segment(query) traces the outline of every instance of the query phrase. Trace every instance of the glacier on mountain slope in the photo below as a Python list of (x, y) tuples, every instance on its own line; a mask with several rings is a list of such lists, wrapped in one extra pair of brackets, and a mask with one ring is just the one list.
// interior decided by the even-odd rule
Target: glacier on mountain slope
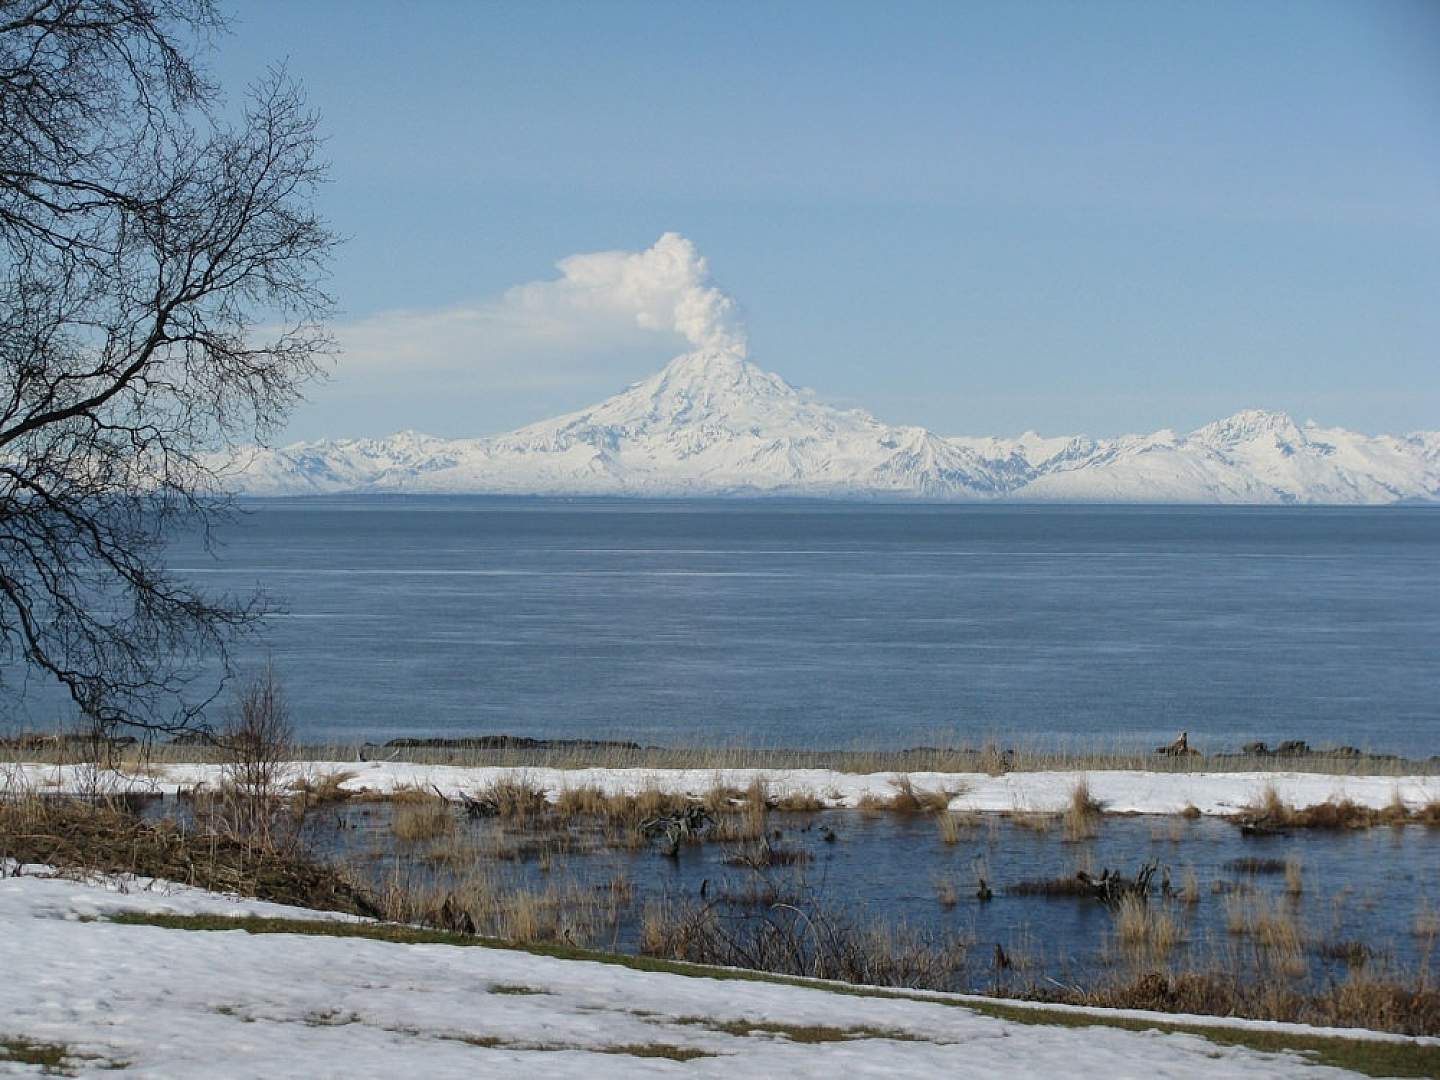
[(330, 440), (275, 449), (249, 449), (227, 463), (229, 485), (247, 495), (288, 495), (374, 492), (508, 494), (743, 495), (898, 498), (949, 501), (994, 499), (1127, 502), (1371, 504), (1440, 499), (1440, 432), (1372, 436), (1296, 423), (1286, 414), (1249, 410), (1183, 435), (1170, 431), (1108, 439), (1023, 435), (1017, 438), (942, 437), (920, 427), (887, 425), (864, 411), (829, 407), (748, 361), (740, 348), (708, 348), (682, 355), (654, 375), (589, 408), (490, 437), (449, 440), (406, 431), (381, 439)]

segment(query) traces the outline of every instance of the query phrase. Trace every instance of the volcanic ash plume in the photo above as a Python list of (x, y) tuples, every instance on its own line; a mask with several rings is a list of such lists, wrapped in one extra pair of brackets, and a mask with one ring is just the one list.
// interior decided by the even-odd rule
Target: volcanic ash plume
[(559, 262), (560, 280), (520, 286), (507, 293), (507, 300), (523, 308), (543, 312), (562, 308), (630, 317), (642, 329), (681, 334), (694, 349), (714, 349), (745, 355), (746, 339), (732, 299), (710, 282), (708, 266), (691, 241), (676, 233), (667, 232), (651, 247), (640, 252), (610, 251), (572, 255)]

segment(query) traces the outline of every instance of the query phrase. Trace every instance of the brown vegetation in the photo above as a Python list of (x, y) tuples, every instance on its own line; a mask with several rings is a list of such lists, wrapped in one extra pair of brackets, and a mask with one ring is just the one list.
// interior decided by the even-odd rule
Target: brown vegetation
[(649, 956), (870, 985), (940, 989), (953, 987), (968, 958), (967, 942), (952, 935), (932, 935), (884, 924), (857, 925), (832, 916), (812, 901), (801, 905), (781, 904), (744, 916), (730, 916), (716, 906), (670, 901), (647, 906), (642, 927), (641, 951)]
[(1114, 911), (1114, 931), (1117, 942), (1132, 961), (1139, 960), (1160, 961), (1165, 959), (1181, 940), (1180, 930), (1170, 913), (1162, 906), (1149, 904), (1145, 896), (1133, 893), (1122, 896)]
[(9, 858), (23, 864), (44, 864), (63, 870), (125, 874), (160, 878), (207, 889), (307, 907), (369, 915), (380, 914), (371, 896), (341, 871), (308, 855), (297, 845), (270, 834), (264, 840), (201, 828), (182, 828), (171, 820), (144, 821), (119, 804), (58, 797), (31, 796), (0, 800), (0, 860)]
[[(433, 765), (480, 765), (522, 769), (549, 768), (572, 770), (595, 768), (656, 770), (669, 769), (721, 770), (754, 769), (777, 772), (799, 769), (831, 769), (848, 774), (909, 773), (982, 773), (1000, 775), (1011, 772), (1057, 771), (1142, 770), (1180, 773), (1282, 771), (1347, 775), (1440, 775), (1440, 760), (1319, 751), (1299, 757), (1235, 754), (1164, 756), (1101, 747), (1058, 751), (1024, 744), (1003, 748), (993, 741), (980, 747), (938, 746), (900, 750), (812, 750), (745, 746), (647, 747), (631, 744), (578, 741), (546, 743), (501, 737), (484, 746), (444, 745), (386, 746), (385, 759)], [(30, 761), (69, 763), (81, 758), (94, 761), (93, 740), (88, 734), (71, 737), (46, 732), (20, 734), (0, 741), (0, 751)], [(218, 760), (216, 750), (204, 742), (155, 743), (148, 751), (158, 764)], [(296, 762), (354, 761), (361, 752), (374, 755), (376, 747), (337, 744), (295, 746)], [(114, 740), (117, 751), (128, 753), (125, 740)]]
[(391, 818), (391, 830), (399, 842), (409, 844), (434, 840), (452, 833), (457, 826), (454, 811), (448, 803), (432, 796), (429, 800), (422, 802), (405, 803), (398, 806)]
[(790, 866), (811, 861), (812, 856), (804, 850), (779, 844), (772, 844), (767, 838), (760, 841), (732, 849), (723, 856), (722, 861), (727, 866), (742, 867), (754, 870), (761, 870), (779, 866)]
[(1076, 876), (1072, 875), (1050, 879), (1039, 879), (1022, 881), (1006, 888), (1008, 894), (1016, 896), (1031, 896), (1093, 898), (1093, 891), (1090, 885)]
[(813, 792), (796, 790), (774, 799), (771, 805), (772, 809), (782, 812), (807, 813), (819, 812), (827, 808), (825, 801)]
[(357, 794), (344, 786), (349, 781), (354, 779), (357, 774), (347, 770), (333, 770), (311, 776), (303, 776), (293, 781), (290, 786), (302, 801), (314, 805), (343, 802)]
[(1231, 871), (1250, 875), (1269, 874), (1277, 874), (1285, 872), (1287, 864), (1285, 860), (1273, 858), (1243, 857), (1227, 861), (1224, 865), (1224, 869)]
[(1303, 863), (1298, 856), (1290, 856), (1285, 861), (1284, 869), (1287, 894), (1293, 897), (1299, 897), (1304, 891)]
[(1200, 888), (1197, 874), (1193, 867), (1187, 867), (1182, 878), (1182, 885), (1177, 895), (1182, 904), (1192, 906), (1198, 903), (1200, 898)]
[(1246, 831), (1262, 833), (1301, 829), (1347, 830), (1386, 825), (1399, 826), (1413, 820), (1427, 821), (1428, 806), (1412, 816), (1397, 792), (1388, 805), (1378, 809), (1366, 806), (1349, 799), (1335, 798), (1303, 808), (1294, 807), (1281, 799), (1273, 785), (1268, 785), (1261, 794), (1241, 811), (1235, 819)]
[(1042, 834), (1047, 833), (1052, 829), (1060, 818), (1058, 814), (1034, 811), (1017, 811), (1008, 815), (1010, 822), (1017, 827), (1033, 832)]
[(1422, 983), (1374, 978), (1355, 971), (1341, 981), (1311, 993), (1295, 987), (1286, 979), (1245, 980), (1233, 973), (1217, 969), (1182, 973), (1153, 971), (1088, 990), (1044, 988), (1026, 994), (1033, 999), (1101, 1007), (1240, 1017), (1329, 1027), (1354, 1028), (1430, 1036), (1440, 1034), (1440, 991)]
[(443, 884), (424, 874), (415, 879), (399, 868), (381, 891), (379, 901), (384, 917), (395, 922), (427, 926), (522, 944), (561, 942), (578, 946), (596, 946), (611, 943), (622, 914), (633, 899), (629, 880), (615, 876), (602, 889), (569, 881), (550, 881), (541, 889), (508, 884), (484, 865), (471, 865), (465, 872)]
[(1225, 903), (1227, 932), (1253, 940), (1258, 950), (1258, 959), (1264, 967), (1289, 977), (1298, 977), (1306, 972), (1305, 956), (1306, 935), (1290, 907), (1263, 893), (1227, 896)]
[(464, 801), (470, 813), (475, 816), (495, 816), (523, 823), (546, 814), (550, 807), (545, 791), (522, 775), (511, 775), (496, 779), (474, 794), (466, 796)]
[(937, 828), (941, 842), (947, 845), (954, 845), (971, 835), (979, 824), (979, 815), (974, 813), (947, 811), (936, 815)]
[(957, 795), (959, 791), (917, 789), (908, 775), (902, 775), (890, 781), (894, 793), (888, 796), (868, 793), (861, 797), (858, 804), (860, 809), (870, 811), (887, 811), (905, 814), (938, 814), (947, 810), (952, 799)]
[(1092, 838), (1096, 835), (1103, 810), (1103, 805), (1093, 797), (1086, 779), (1081, 778), (1073, 788), (1064, 815), (1065, 837), (1067, 841), (1075, 842)]

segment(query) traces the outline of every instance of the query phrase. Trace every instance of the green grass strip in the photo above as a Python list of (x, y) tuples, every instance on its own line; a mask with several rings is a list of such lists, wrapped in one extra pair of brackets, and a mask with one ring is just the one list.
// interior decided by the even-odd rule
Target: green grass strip
[(56, 1074), (65, 1075), (64, 1066), (70, 1054), (69, 1047), (59, 1044), (37, 1042), (31, 1039), (0, 1036), (0, 1062), (15, 1062), (27, 1065), (40, 1067), (46, 1074)]
[(1218, 1045), (1243, 1047), (1260, 1052), (1301, 1054), (1313, 1064), (1332, 1066), (1375, 1077), (1440, 1077), (1440, 1047), (1405, 1041), (1375, 1040), (1214, 1026), (1020, 1006), (999, 1002), (945, 999), (899, 990), (844, 985), (770, 973), (711, 967), (687, 962), (598, 952), (557, 944), (516, 944), (444, 931), (388, 923), (131, 912), (109, 916), (108, 922), (195, 931), (239, 930), (254, 934), (290, 934), (371, 940), (399, 944), (424, 944), (501, 949), (566, 960), (601, 962), (634, 970), (722, 980), (759, 982), (800, 987), (851, 996), (898, 999), (959, 1008), (1012, 1023), (1075, 1028), (1102, 1026), (1133, 1031), (1160, 1031), (1196, 1035)]

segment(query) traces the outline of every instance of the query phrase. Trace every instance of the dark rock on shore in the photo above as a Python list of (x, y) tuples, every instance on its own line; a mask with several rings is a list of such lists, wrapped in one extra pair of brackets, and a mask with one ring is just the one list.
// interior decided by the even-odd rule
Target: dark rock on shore
[(1400, 761), (1399, 755), (1367, 753), (1353, 746), (1344, 745), (1336, 747), (1316, 749), (1303, 740), (1285, 740), (1273, 748), (1263, 741), (1257, 741), (1245, 744), (1238, 753), (1224, 753), (1215, 755), (1223, 758), (1244, 757), (1295, 758), (1337, 758)]
[(51, 750), (63, 748), (84, 749), (102, 745), (112, 748), (125, 748), (137, 745), (138, 739), (133, 736), (99, 736), (83, 733), (38, 734), (33, 733), (23, 733), (14, 737), (0, 738), (0, 746), (14, 747), (23, 750)]
[(216, 739), (210, 731), (195, 731), (177, 734), (170, 741), (170, 745), (179, 746), (207, 746), (216, 744)]
[(595, 750), (600, 749), (625, 750), (639, 750), (647, 749), (637, 742), (578, 739), (540, 739), (509, 735), (489, 735), (485, 736), (452, 738), (422, 738), (408, 737), (392, 739), (383, 744), (386, 749), (514, 749), (537, 750), (573, 749)]

